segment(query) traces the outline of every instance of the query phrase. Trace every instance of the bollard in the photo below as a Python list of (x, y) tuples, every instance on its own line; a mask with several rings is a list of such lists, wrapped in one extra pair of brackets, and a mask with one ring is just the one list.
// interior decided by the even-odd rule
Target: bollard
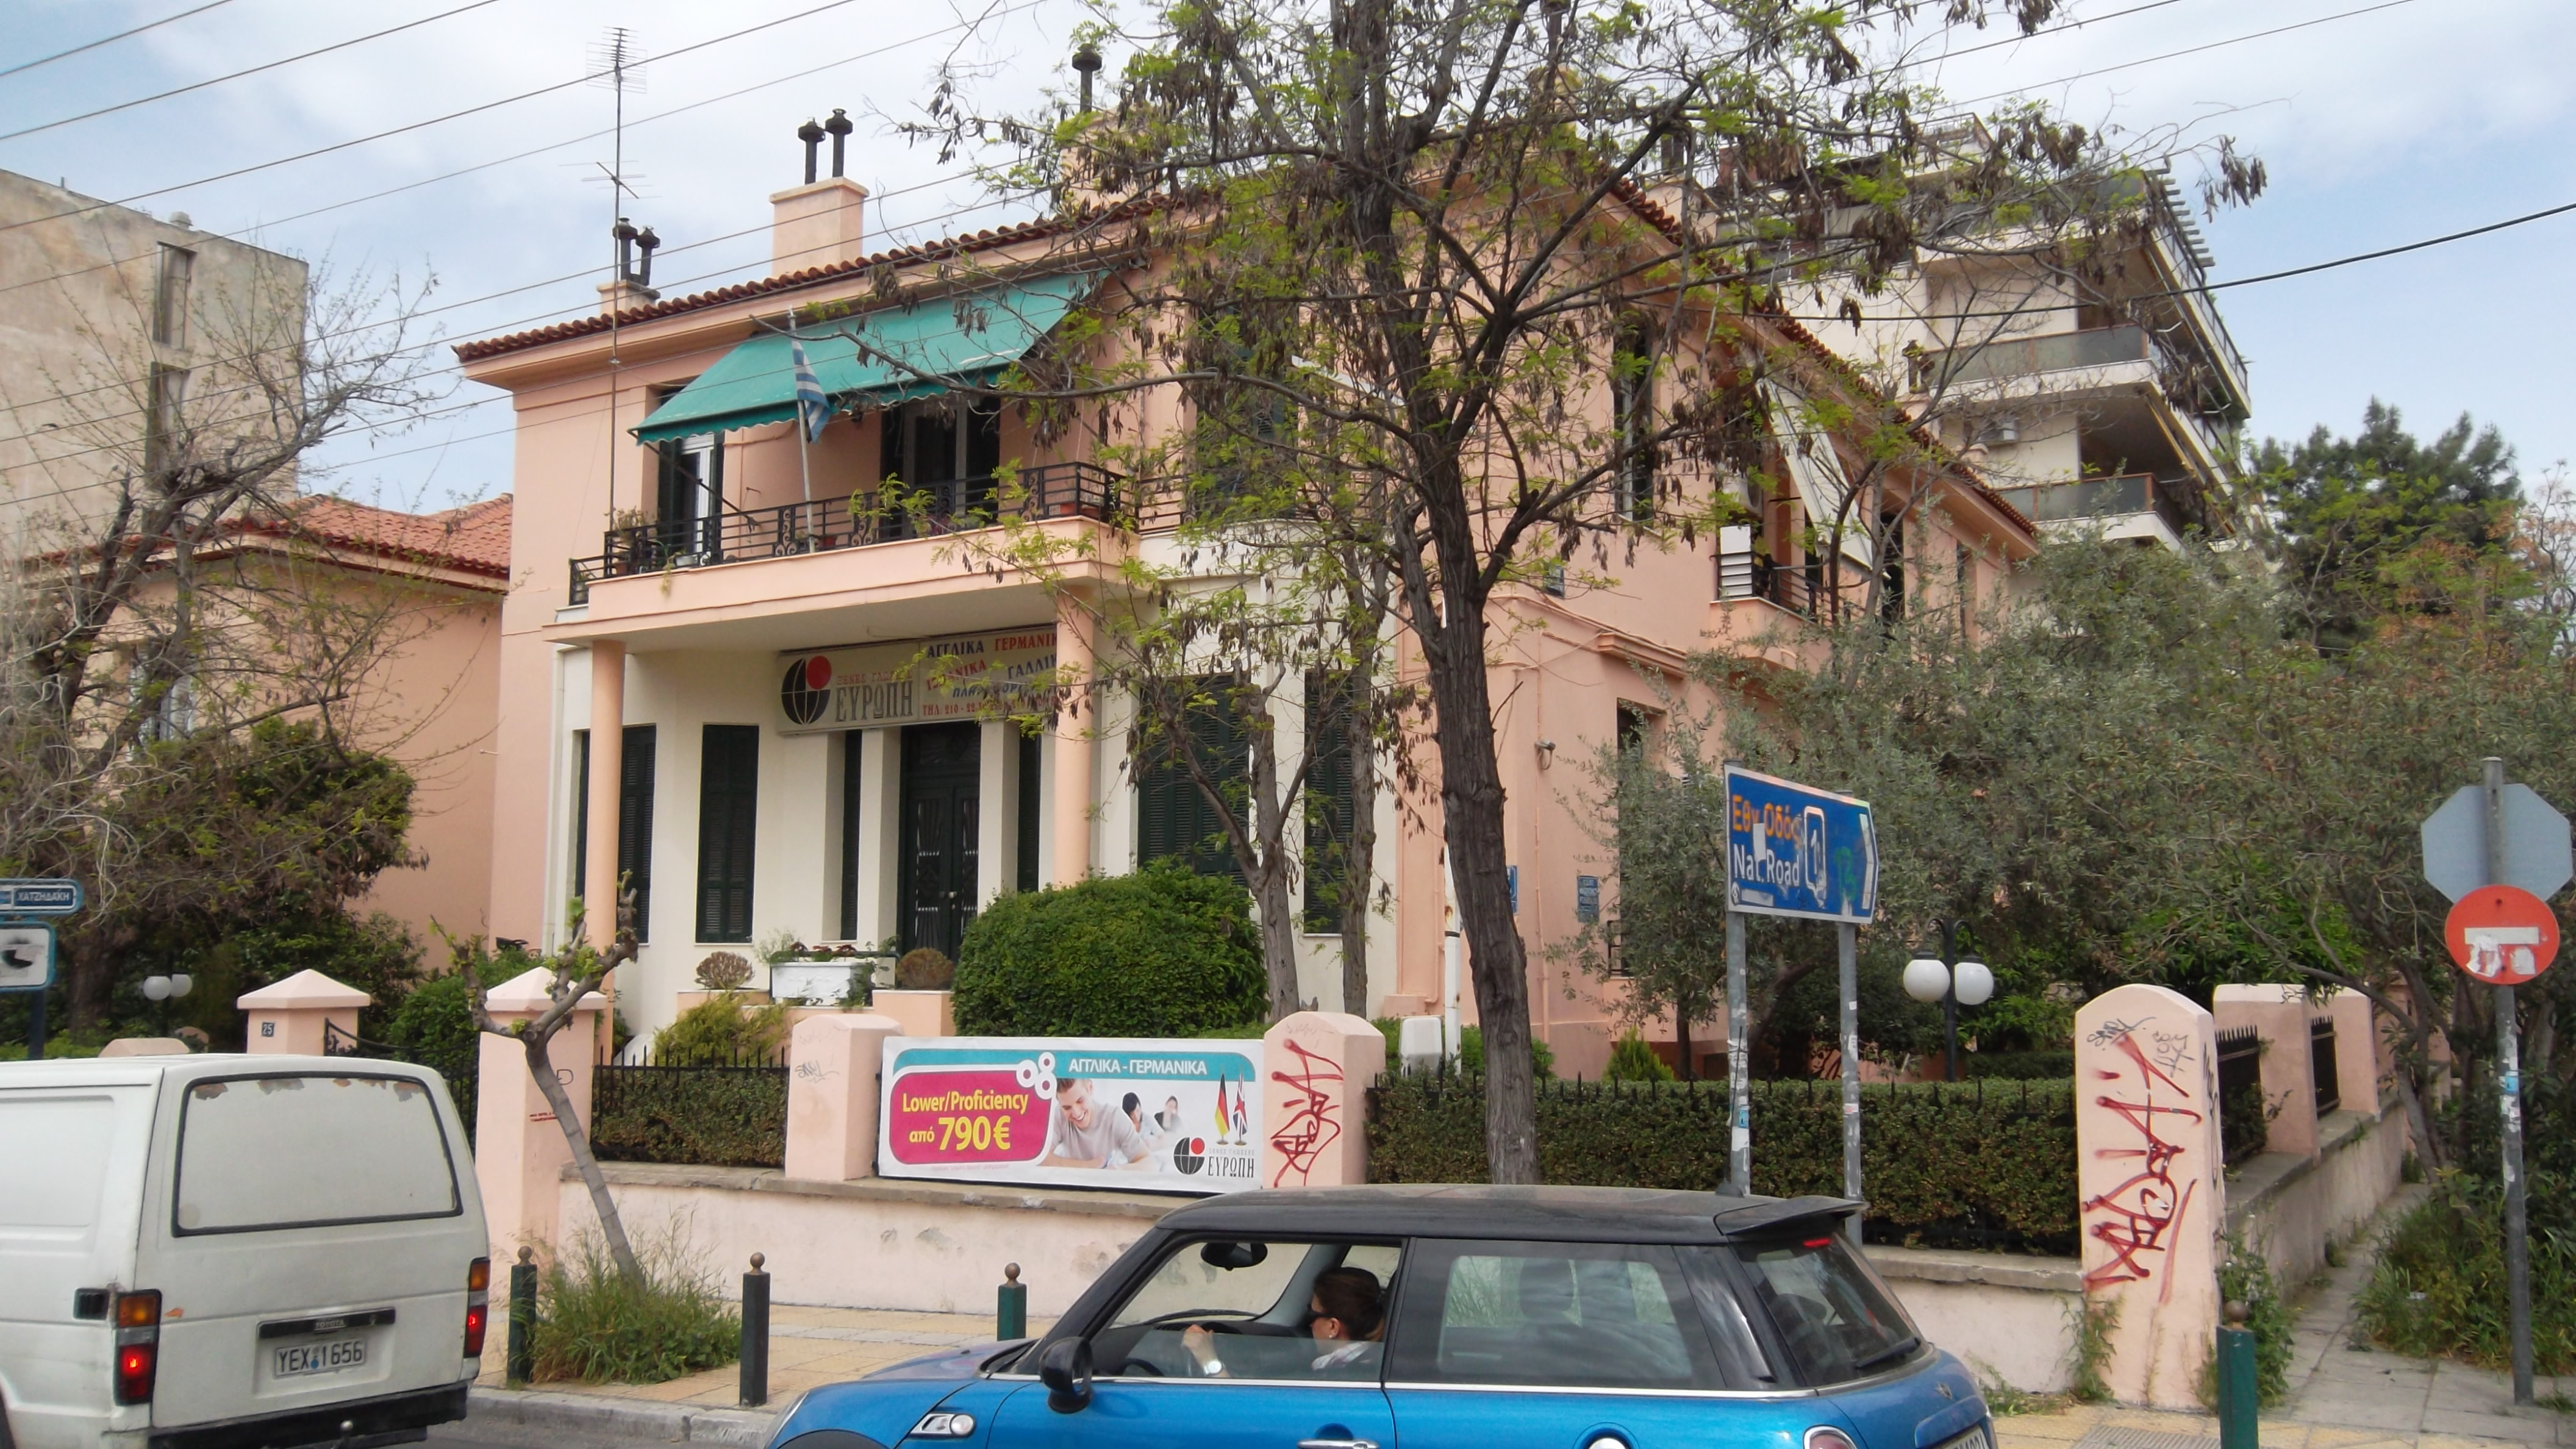
[(2225, 1325), (2218, 1330), (2216, 1374), (2221, 1449), (2259, 1449), (2258, 1413), (2259, 1399), (2254, 1334), (2242, 1326), (2249, 1313), (2244, 1302), (2231, 1300), (2224, 1306)]
[(1027, 1338), (1027, 1286), (1019, 1282), (1020, 1266), (1010, 1262), (1005, 1269), (1006, 1281), (999, 1287), (997, 1295), (997, 1338), (1005, 1341)]
[(750, 1270), (744, 1275), (742, 1295), (739, 1403), (742, 1407), (755, 1408), (766, 1404), (769, 1336), (769, 1275), (763, 1270), (764, 1256), (758, 1252), (750, 1256)]
[(505, 1377), (512, 1385), (524, 1385), (532, 1380), (535, 1354), (533, 1341), (538, 1291), (538, 1272), (531, 1247), (519, 1248), (517, 1263), (511, 1269)]

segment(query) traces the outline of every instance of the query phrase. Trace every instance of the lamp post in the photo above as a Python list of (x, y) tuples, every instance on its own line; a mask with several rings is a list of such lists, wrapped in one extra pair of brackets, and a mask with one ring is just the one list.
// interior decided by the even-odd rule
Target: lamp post
[(157, 974), (146, 977), (141, 984), (142, 994), (155, 1005), (156, 1031), (166, 1037), (167, 1002), (187, 996), (194, 986), (191, 974), (181, 972), (164, 975)]
[(1957, 939), (1966, 922), (1953, 918), (1936, 918), (1932, 924), (1941, 932), (1941, 946), (1938, 958), (1920, 951), (1904, 970), (1903, 983), (1908, 995), (1919, 1002), (1943, 1004), (1946, 1036), (1945, 1080), (1959, 1081), (1958, 1007), (1981, 1005), (1991, 997), (1994, 983), (1990, 969), (1973, 955), (1960, 956)]

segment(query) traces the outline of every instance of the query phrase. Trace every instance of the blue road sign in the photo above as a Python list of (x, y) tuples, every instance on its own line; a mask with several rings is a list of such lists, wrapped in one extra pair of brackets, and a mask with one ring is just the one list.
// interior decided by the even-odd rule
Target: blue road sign
[(0, 879), (0, 917), (19, 916), (56, 916), (75, 914), (82, 906), (84, 898), (79, 881), (67, 879)]
[(1732, 909), (1753, 913), (1862, 924), (1874, 920), (1878, 865), (1871, 808), (1865, 801), (1755, 772), (1730, 763), (1723, 770), (1727, 793), (1729, 902)]

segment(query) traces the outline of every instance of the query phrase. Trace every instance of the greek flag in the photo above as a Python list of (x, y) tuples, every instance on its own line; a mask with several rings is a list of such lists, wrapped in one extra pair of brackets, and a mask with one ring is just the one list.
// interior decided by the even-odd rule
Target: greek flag
[(814, 373), (811, 369), (800, 339), (791, 335), (791, 350), (798, 412), (807, 442), (818, 439), (833, 411)]

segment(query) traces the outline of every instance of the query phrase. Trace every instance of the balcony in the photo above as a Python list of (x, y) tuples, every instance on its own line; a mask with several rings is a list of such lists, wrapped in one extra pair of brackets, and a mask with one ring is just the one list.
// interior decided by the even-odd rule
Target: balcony
[(2182, 496), (2183, 484), (2158, 480), (2151, 474), (2133, 473), (2090, 479), (1996, 490), (1997, 494), (2036, 524), (2100, 522), (2109, 525), (2105, 535), (2112, 538), (2151, 537), (2174, 547), (2195, 525)]
[(1917, 387), (1933, 384), (1952, 386), (2070, 370), (2101, 368), (2152, 360), (2151, 336), (2143, 326), (2125, 325), (2056, 333), (1989, 343), (1925, 354), (1917, 364)]
[(752, 510), (733, 510), (705, 519), (660, 521), (607, 530), (601, 555), (569, 560), (568, 605), (587, 604), (591, 585), (604, 580), (748, 561), (836, 551), (988, 528), (1004, 520), (1086, 519), (1125, 523), (1134, 506), (1123, 476), (1084, 461), (1021, 467), (1007, 493), (998, 474), (904, 486), (899, 501), (874, 492)]

